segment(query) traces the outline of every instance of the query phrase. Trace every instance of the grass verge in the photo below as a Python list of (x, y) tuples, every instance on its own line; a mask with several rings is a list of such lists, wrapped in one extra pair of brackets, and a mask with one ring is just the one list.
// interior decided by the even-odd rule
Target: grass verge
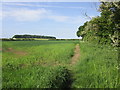
[(74, 68), (74, 81), (72, 85), (73, 88), (116, 88), (120, 87), (120, 83), (118, 79), (119, 79), (119, 74), (118, 69), (119, 71), (118, 62), (118, 52), (117, 50), (119, 49), (106, 45), (107, 46), (101, 45), (96, 45), (88, 43), (80, 43), (80, 49), (81, 53), (79, 62), (78, 63)]

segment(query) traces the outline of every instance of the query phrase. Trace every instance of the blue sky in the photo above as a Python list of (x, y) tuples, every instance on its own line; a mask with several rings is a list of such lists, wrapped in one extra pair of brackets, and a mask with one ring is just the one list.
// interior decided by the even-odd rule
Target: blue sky
[(24, 3), (18, 2), (15, 3), (13, 2), (10, 3), (8, 2), (2, 4), (2, 14), (0, 14), (1, 17), (2, 15), (2, 37), (5, 38), (9, 38), (16, 34), (28, 34), (43, 35), (54, 36), (58, 38), (78, 38), (76, 35), (76, 33), (78, 29), (79, 26), (84, 24), (84, 22), (91, 20), (85, 16), (84, 13), (87, 13), (90, 17), (94, 17), (100, 15), (100, 11), (99, 13), (96, 9), (96, 7), (98, 7), (100, 3), (94, 2), (30, 2), (22, 2)]

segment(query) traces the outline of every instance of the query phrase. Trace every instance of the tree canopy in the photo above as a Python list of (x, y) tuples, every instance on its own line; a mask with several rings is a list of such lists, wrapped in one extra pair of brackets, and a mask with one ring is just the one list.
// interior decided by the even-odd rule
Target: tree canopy
[(101, 5), (99, 6), (99, 10), (101, 13), (101, 15), (93, 18), (88, 22), (84, 23), (84, 25), (79, 27), (77, 32), (77, 36), (79, 37), (82, 36), (84, 41), (94, 42), (99, 43), (109, 44), (111, 43), (115, 46), (119, 46), (120, 42), (119, 43), (119, 38), (120, 22), (120, 1), (118, 2), (101, 2)]

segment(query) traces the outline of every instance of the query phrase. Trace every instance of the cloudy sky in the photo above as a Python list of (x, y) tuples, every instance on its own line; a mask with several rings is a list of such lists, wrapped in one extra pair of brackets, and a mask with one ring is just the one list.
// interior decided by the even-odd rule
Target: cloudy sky
[(43, 35), (54, 36), (58, 38), (78, 38), (76, 35), (77, 30), (79, 26), (84, 24), (84, 22), (91, 20), (83, 14), (87, 13), (88, 16), (92, 18), (93, 17), (97, 16), (100, 14), (97, 10), (96, 8), (98, 7), (100, 3), (94, 2), (15, 2), (5, 2), (3, 3), (2, 4), (2, 13), (0, 13), (0, 17), (2, 21), (2, 37), (5, 38), (9, 38), (16, 34), (28, 34)]

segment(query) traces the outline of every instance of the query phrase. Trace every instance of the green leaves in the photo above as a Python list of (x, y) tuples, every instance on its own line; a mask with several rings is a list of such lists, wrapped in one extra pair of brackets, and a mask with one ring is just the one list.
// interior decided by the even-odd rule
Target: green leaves
[[(93, 18), (88, 22), (84, 23), (84, 25), (79, 27), (77, 32), (77, 36), (80, 36), (78, 37), (82, 36), (84, 41), (94, 42), (92, 41), (94, 41), (96, 36), (97, 36), (98, 40), (96, 43), (109, 43), (107, 44), (113, 43), (113, 45), (116, 44), (114, 45), (119, 46), (120, 44), (118, 42), (118, 36), (120, 35), (114, 33), (116, 32), (118, 33), (119, 31), (118, 30), (120, 29), (119, 25), (120, 27), (120, 1), (118, 2), (101, 2), (101, 4), (99, 10), (101, 12), (101, 16), (100, 16)], [(113, 36), (117, 38), (113, 38), (111, 40), (111, 36), (113, 37)], [(114, 40), (117, 39), (116, 41)]]

